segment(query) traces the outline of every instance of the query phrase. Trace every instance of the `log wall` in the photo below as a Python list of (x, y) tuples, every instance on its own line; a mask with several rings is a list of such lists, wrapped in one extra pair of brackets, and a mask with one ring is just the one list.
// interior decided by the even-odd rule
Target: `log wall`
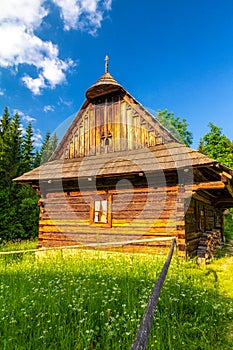
[(187, 249), (187, 255), (193, 256), (197, 254), (198, 245), (199, 245), (200, 238), (204, 232), (209, 231), (217, 227), (222, 229), (222, 211), (212, 206), (210, 201), (203, 197), (199, 196), (196, 199), (192, 198), (189, 206), (186, 212), (185, 219), (185, 233)]
[[(180, 251), (185, 252), (185, 236), (183, 212), (183, 201), (177, 201), (177, 197), (179, 193), (179, 189), (177, 185), (171, 184), (167, 186), (152, 187), (148, 188), (146, 180), (131, 180), (131, 186), (129, 186), (129, 180), (114, 184), (114, 180), (108, 180), (113, 186), (99, 184), (96, 189), (85, 187), (85, 190), (79, 191), (73, 182), (69, 189), (67, 185), (63, 192), (59, 191), (55, 187), (43, 194), (40, 202), (41, 210), (39, 226), (39, 246), (53, 246), (72, 245), (94, 243), (110, 243), (134, 240), (149, 239), (159, 237), (161, 238), (173, 236), (177, 236)], [(106, 194), (111, 196), (112, 208), (111, 227), (101, 227), (101, 225), (92, 225), (90, 218), (90, 207), (93, 196), (106, 196)], [(151, 242), (146, 244), (148, 251), (158, 245), (158, 242)], [(134, 244), (134, 250), (140, 250), (143, 246), (139, 244)], [(163, 242), (159, 245), (166, 247), (171, 242)]]

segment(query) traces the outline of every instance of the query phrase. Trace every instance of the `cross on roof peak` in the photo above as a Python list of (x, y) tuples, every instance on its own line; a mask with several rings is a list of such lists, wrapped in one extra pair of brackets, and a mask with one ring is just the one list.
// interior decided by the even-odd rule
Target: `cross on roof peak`
[(108, 69), (109, 63), (108, 65), (109, 57), (110, 56), (106, 55), (105, 60), (105, 73), (108, 73)]

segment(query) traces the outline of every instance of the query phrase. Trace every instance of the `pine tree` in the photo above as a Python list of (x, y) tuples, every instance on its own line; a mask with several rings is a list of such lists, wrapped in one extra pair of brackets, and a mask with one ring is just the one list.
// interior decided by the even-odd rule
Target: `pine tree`
[(20, 118), (18, 112), (16, 112), (11, 121), (9, 132), (10, 130), (9, 139), (9, 153), (8, 157), (9, 161), (9, 177), (10, 181), (9, 186), (11, 186), (10, 184), (12, 179), (20, 175), (20, 168), (22, 157), (21, 151), (22, 141), (22, 131), (20, 123)]
[(20, 120), (17, 112), (11, 119), (7, 108), (6, 107), (1, 120), (1, 155), (0, 160), (1, 164), (0, 195), (1, 200), (0, 203), (0, 241), (7, 241), (13, 239), (19, 234), (23, 232), (22, 228), (17, 220), (17, 207), (16, 202), (17, 200), (19, 187), (15, 184), (12, 183), (12, 179), (17, 176), (18, 176), (20, 167), (21, 157), (21, 137)]
[(8, 127), (10, 123), (10, 115), (7, 107), (5, 107), (4, 113), (1, 118), (0, 125), (0, 138), (2, 138), (5, 133), (8, 129)]
[(22, 145), (22, 165), (21, 172), (23, 173), (29, 171), (33, 169), (34, 161), (34, 149), (33, 142), (34, 144), (32, 127), (31, 123), (29, 123), (26, 129), (26, 132), (23, 138)]
[(49, 160), (53, 152), (57, 146), (58, 142), (58, 138), (57, 137), (55, 132), (55, 134), (51, 136), (50, 133), (50, 131), (47, 131), (45, 137), (40, 151), (37, 149), (35, 153), (34, 160), (34, 167), (37, 167), (46, 162)]
[(51, 137), (49, 131), (47, 131), (44, 142), (43, 143), (41, 150), (41, 164), (42, 164), (48, 161), (57, 146), (58, 140), (58, 139), (55, 132)]
[(36, 149), (34, 157), (33, 168), (39, 167), (41, 163), (41, 152), (37, 149)]
[(48, 161), (56, 148), (58, 144), (58, 138), (55, 132), (50, 138), (48, 148), (48, 152), (49, 156)]
[(9, 141), (10, 125), (11, 119), (8, 110), (7, 106), (2, 117), (1, 116), (0, 125), (0, 188), (1, 186), (5, 187), (9, 182), (9, 177), (8, 175), (10, 162), (9, 161), (10, 142)]
[(32, 169), (34, 148), (33, 145), (33, 139), (32, 126), (29, 124), (26, 130), (26, 134), (22, 137), (22, 131), (19, 116), (17, 112), (11, 119), (7, 107), (1, 119), (0, 132), (0, 182), (0, 243), (18, 239), (33, 238), (37, 236), (38, 226), (39, 209), (37, 205), (38, 197), (33, 189), (29, 186), (17, 184), (11, 181), (16, 177), (20, 175), (25, 171)]

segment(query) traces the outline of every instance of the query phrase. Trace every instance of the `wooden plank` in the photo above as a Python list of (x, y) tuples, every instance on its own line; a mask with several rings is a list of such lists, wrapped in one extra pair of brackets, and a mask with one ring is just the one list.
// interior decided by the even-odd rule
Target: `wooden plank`
[(128, 145), (127, 144), (128, 129), (127, 122), (127, 114), (126, 103), (121, 103), (120, 116), (121, 120), (120, 131), (120, 149), (123, 150), (127, 150)]
[(115, 104), (115, 135), (114, 139), (115, 145), (114, 151), (117, 152), (121, 150), (121, 146), (120, 142), (121, 138), (121, 104), (119, 100), (117, 104)]
[(203, 182), (189, 185), (190, 186), (185, 186), (186, 191), (187, 190), (194, 191), (202, 190), (224, 189), (226, 185), (221, 181), (211, 181), (207, 182)]
[(79, 153), (81, 157), (84, 156), (84, 145), (85, 147), (84, 140), (84, 128), (83, 124), (80, 124), (79, 131), (79, 140), (80, 138), (79, 147)]
[(208, 199), (199, 194), (195, 193), (193, 194), (193, 198), (207, 204), (211, 205), (211, 201)]
[(135, 129), (133, 123), (132, 110), (128, 105), (126, 109), (127, 127), (128, 133), (127, 137), (128, 141), (128, 149), (131, 150), (135, 149), (134, 134), (135, 136)]
[[(103, 138), (106, 133), (105, 115), (105, 110), (103, 105), (99, 105), (98, 107), (100, 112), (100, 138), (99, 142), (100, 146), (100, 154), (104, 154), (105, 152), (105, 139)], [(94, 163), (93, 165), (92, 163), (92, 169), (93, 167)], [(85, 162), (84, 165), (85, 167)]]

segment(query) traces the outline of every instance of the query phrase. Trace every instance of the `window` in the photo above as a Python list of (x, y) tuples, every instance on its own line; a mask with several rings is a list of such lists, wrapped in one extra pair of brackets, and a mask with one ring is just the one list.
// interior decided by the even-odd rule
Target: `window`
[(111, 197), (110, 195), (107, 195), (103, 196), (93, 197), (92, 200), (90, 214), (90, 224), (94, 225), (111, 227)]
[(98, 200), (94, 201), (94, 222), (97, 223), (107, 223), (107, 200)]

